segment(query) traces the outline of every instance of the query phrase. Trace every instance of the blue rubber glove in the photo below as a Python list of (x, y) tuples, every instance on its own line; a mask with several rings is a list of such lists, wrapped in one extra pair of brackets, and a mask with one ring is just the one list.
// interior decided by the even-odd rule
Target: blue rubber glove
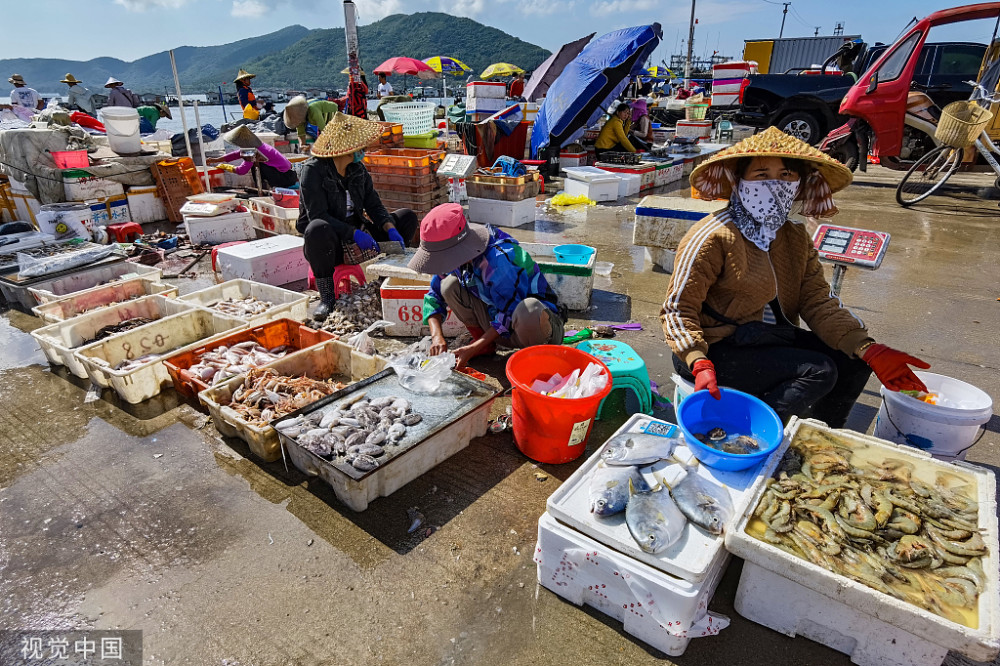
[(387, 231), (388, 240), (397, 242), (405, 248), (406, 244), (403, 238), (396, 228), (392, 228)]
[(380, 250), (378, 245), (371, 235), (361, 229), (354, 230), (353, 239), (354, 241), (362, 251), (373, 250), (377, 252)]

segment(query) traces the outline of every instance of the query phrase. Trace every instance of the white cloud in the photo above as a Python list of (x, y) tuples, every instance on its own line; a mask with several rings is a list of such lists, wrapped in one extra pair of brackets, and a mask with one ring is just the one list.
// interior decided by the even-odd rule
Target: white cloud
[[(591, 13), (598, 16), (640, 11), (648, 11), (658, 8), (659, 3), (658, 0), (601, 0), (591, 4)], [(656, 19), (651, 16), (651, 21)]]
[(162, 8), (175, 9), (189, 3), (192, 0), (114, 0), (115, 3), (124, 7), (129, 11), (141, 12), (150, 9), (158, 9)]
[(258, 18), (270, 11), (271, 7), (261, 0), (233, 0), (231, 15), (235, 17), (248, 18)]
[(445, 13), (473, 18), (481, 15), (487, 10), (487, 4), (486, 0), (468, 0), (453, 2), (450, 0), (440, 0), (438, 10)]
[(400, 0), (356, 0), (357, 20), (359, 24), (369, 24), (393, 14), (406, 13), (411, 13), (416, 10), (407, 5), (404, 12), (404, 3)]

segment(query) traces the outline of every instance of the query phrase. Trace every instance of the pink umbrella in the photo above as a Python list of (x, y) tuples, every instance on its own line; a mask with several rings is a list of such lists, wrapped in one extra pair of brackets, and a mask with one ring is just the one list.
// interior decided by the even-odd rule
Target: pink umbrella
[[(437, 74), (430, 66), (420, 60), (407, 57), (394, 57), (387, 60), (373, 70), (374, 74), (384, 74), (388, 76), (394, 74), (411, 75), (415, 75), (420, 79), (429, 79), (436, 78)], [(405, 91), (406, 82), (404, 77), (404, 89)]]

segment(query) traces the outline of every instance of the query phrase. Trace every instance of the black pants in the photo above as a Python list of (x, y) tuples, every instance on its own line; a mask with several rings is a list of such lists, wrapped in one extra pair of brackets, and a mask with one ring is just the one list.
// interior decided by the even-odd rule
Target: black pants
[[(794, 346), (770, 346), (742, 347), (734, 345), (728, 338), (710, 345), (707, 356), (715, 366), (719, 385), (742, 391), (758, 397), (774, 409), (786, 424), (792, 415), (817, 418), (834, 427), (843, 427), (856, 400), (863, 390), (872, 371), (866, 363), (827, 346), (813, 332), (802, 330), (797, 332)], [(693, 382), (692, 373), (675, 354), (673, 361), (675, 369), (681, 377)]]
[(599, 162), (604, 153), (609, 152), (629, 152), (621, 143), (617, 143), (610, 148), (604, 149), (600, 149), (595, 147), (595, 156)]
[[(325, 220), (317, 219), (309, 222), (304, 231), (304, 254), (316, 278), (331, 278), (337, 266), (344, 262), (343, 243), (353, 242), (353, 238), (341, 239), (332, 226)], [(394, 225), (409, 247), (420, 242), (417, 238), (419, 226), (416, 215), (411, 209), (398, 209), (390, 214)], [(389, 240), (387, 232), (366, 220), (363, 230), (370, 234), (377, 242)]]

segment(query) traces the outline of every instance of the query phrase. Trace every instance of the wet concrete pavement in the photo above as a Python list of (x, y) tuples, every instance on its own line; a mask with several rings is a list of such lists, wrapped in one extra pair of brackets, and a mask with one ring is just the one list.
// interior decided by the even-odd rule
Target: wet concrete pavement
[[(732, 562), (709, 608), (732, 617), (732, 625), (716, 637), (693, 640), (684, 656), (672, 659), (623, 633), (621, 625), (590, 609), (575, 607), (536, 584), (532, 554), (544, 501), (579, 464), (535, 465), (516, 449), (508, 433), (486, 436), (361, 514), (343, 507), (328, 487), (278, 463), (260, 463), (241, 441), (220, 438), (208, 418), (170, 391), (144, 405), (128, 406), (106, 391), (100, 400), (84, 403), (88, 385), (47, 364), (27, 332), (40, 324), (33, 316), (12, 310), (0, 316), (0, 590), (0, 628), (128, 628), (144, 630), (145, 663), (150, 664), (547, 664), (848, 664), (848, 658), (803, 638), (790, 639), (738, 617), (732, 606), (741, 566)], [(842, 296), (866, 321), (878, 340), (926, 359), (937, 372), (970, 381), (1000, 400), (1000, 347), (998, 343), (1000, 228), (996, 203), (962, 193), (937, 196), (909, 211), (896, 206), (891, 189), (879, 185), (882, 171), (839, 196), (839, 224), (889, 231), (893, 236), (883, 267), (878, 272), (848, 271)], [(671, 367), (657, 317), (669, 277), (631, 245), (633, 203), (541, 212), (534, 228), (513, 230), (519, 240), (553, 243), (582, 242), (598, 247), (598, 261), (615, 263), (610, 278), (597, 278), (591, 312), (571, 318), (568, 329), (595, 323), (641, 322), (644, 331), (618, 333), (646, 359), (651, 375), (669, 396)], [(1000, 463), (1000, 418), (994, 417), (969, 459), (996, 470)], [(879, 402), (877, 383), (872, 379), (852, 415), (849, 427), (870, 432)], [(587, 457), (626, 416), (624, 411), (597, 424), (587, 447)], [(501, 356), (475, 364), (507, 386)], [(427, 521), (410, 534), (407, 508), (416, 506)], [(205, 271), (199, 280), (177, 280), (184, 293), (208, 283)], [(509, 401), (500, 398), (493, 411), (499, 414)], [(669, 408), (656, 414), (671, 420)]]

